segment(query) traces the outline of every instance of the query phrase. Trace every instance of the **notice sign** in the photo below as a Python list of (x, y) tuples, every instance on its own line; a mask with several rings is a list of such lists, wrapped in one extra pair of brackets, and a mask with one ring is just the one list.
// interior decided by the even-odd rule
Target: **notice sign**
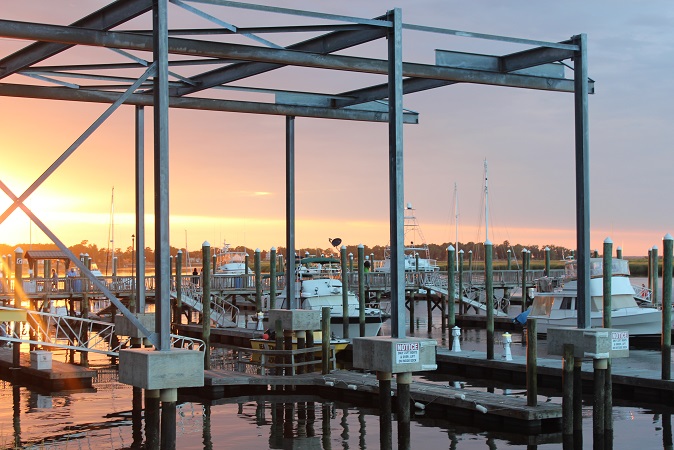
[(396, 343), (396, 364), (413, 363), (418, 363), (419, 361), (420, 345), (417, 341), (416, 343)]
[(611, 350), (629, 350), (629, 335), (628, 331), (612, 331), (611, 342), (612, 343)]

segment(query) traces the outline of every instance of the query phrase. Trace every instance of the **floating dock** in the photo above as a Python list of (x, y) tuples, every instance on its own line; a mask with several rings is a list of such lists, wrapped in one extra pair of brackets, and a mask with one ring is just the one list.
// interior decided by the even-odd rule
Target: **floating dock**
[(20, 380), (21, 384), (36, 386), (51, 391), (93, 389), (93, 378), (96, 377), (97, 372), (93, 370), (76, 365), (52, 361), (51, 365), (52, 369), (35, 369), (31, 367), (30, 354), (26, 353), (21, 353), (20, 368), (13, 368), (13, 356), (11, 347), (9, 348), (0, 348), (0, 377), (7, 380)]

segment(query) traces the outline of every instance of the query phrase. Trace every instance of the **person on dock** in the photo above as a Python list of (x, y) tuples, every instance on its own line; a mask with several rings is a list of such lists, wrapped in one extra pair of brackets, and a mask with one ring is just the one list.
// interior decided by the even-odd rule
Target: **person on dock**
[(74, 278), (78, 277), (77, 276), (77, 274), (74, 267), (73, 267), (68, 270), (68, 271), (66, 275), (67, 279), (67, 290), (71, 292), (72, 292), (75, 286), (74, 285)]
[(52, 269), (51, 271), (52, 289), (54, 290), (58, 290), (58, 274), (57, 274), (55, 269)]
[(198, 286), (199, 282), (199, 273), (196, 267), (195, 267), (192, 273), (192, 281), (195, 286)]
[(371, 264), (369, 260), (365, 260), (367, 261), (364, 261), (364, 273), (368, 273), (370, 272), (370, 268)]

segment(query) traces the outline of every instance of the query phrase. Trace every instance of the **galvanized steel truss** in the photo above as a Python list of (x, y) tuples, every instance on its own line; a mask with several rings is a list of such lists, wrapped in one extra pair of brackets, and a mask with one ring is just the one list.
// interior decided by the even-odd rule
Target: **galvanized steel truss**
[[(167, 302), (169, 297), (168, 236), (168, 107), (287, 116), (287, 248), (294, 248), (294, 117), (312, 117), (389, 123), (390, 223), (391, 227), (393, 299), (404, 292), (402, 266), (403, 179), (402, 174), (402, 123), (418, 123), (418, 113), (403, 109), (402, 95), (460, 83), (482, 84), (574, 93), (576, 100), (576, 154), (578, 221), (579, 293), (589, 298), (589, 289), (582, 280), (590, 278), (584, 258), (589, 254), (589, 225), (587, 95), (593, 92), (593, 82), (587, 76), (586, 38), (583, 34), (557, 43), (474, 33), (403, 23), (399, 8), (372, 19), (327, 14), (221, 0), (169, 0), (183, 14), (195, 14), (215, 28), (168, 29), (168, 0), (117, 0), (68, 26), (0, 20), (0, 37), (38, 41), (0, 59), (0, 81), (20, 75), (51, 84), (0, 82), (0, 96), (106, 103), (122, 102), (138, 107), (137, 123), (142, 125), (142, 106), (154, 106), (155, 140), (155, 207), (157, 270), (158, 283), (166, 286), (158, 295)], [(239, 82), (260, 83), (255, 76), (290, 66), (372, 74), (388, 76), (388, 82), (340, 92), (299, 92), (258, 85), (242, 86)], [(434, 64), (402, 62), (402, 30), (522, 44), (529, 49), (500, 56), (437, 50)], [(105, 47), (130, 60), (122, 63), (48, 65), (49, 59), (75, 46)], [(293, 25), (240, 27), (218, 17), (219, 13), (234, 8), (256, 14), (293, 16)], [(388, 40), (386, 59), (336, 54), (383, 38)], [(220, 98), (223, 89), (275, 94), (275, 102), (229, 100)], [(149, 337), (159, 349), (168, 349), (168, 307), (159, 306), (157, 332)], [(283, 47), (260, 35), (277, 37), (302, 32), (315, 32), (317, 36)], [(130, 20), (152, 13), (152, 28), (147, 30), (120, 30)], [(392, 336), (404, 336), (405, 313), (393, 303)], [(23, 205), (26, 195), (17, 198), (3, 183), (3, 189), (15, 201), (12, 210)], [(152, 81), (140, 81), (133, 71), (148, 71), (154, 69)], [(251, 45), (223, 42), (224, 37), (247, 37)], [(574, 78), (564, 77), (568, 65), (562, 61), (574, 59)], [(144, 225), (140, 214), (137, 229), (140, 247)], [(137, 137), (137, 162), (142, 160), (142, 139)], [(141, 58), (137, 52), (153, 52), (151, 57)], [(299, 18), (310, 23), (296, 25)], [(586, 319), (581, 311), (578, 324)], [(292, 267), (292, 251), (287, 262)], [(11, 211), (0, 217), (0, 224)], [(121, 73), (109, 76), (109, 70)]]

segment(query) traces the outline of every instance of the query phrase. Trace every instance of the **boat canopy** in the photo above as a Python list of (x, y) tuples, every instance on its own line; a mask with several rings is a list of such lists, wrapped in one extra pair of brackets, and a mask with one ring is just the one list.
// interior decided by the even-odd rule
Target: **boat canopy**
[[(614, 258), (612, 261), (612, 276), (629, 276), (630, 274), (628, 260)], [(603, 277), (603, 258), (590, 258), (590, 278)], [(565, 279), (577, 279), (577, 260), (566, 262), (565, 267)]]

